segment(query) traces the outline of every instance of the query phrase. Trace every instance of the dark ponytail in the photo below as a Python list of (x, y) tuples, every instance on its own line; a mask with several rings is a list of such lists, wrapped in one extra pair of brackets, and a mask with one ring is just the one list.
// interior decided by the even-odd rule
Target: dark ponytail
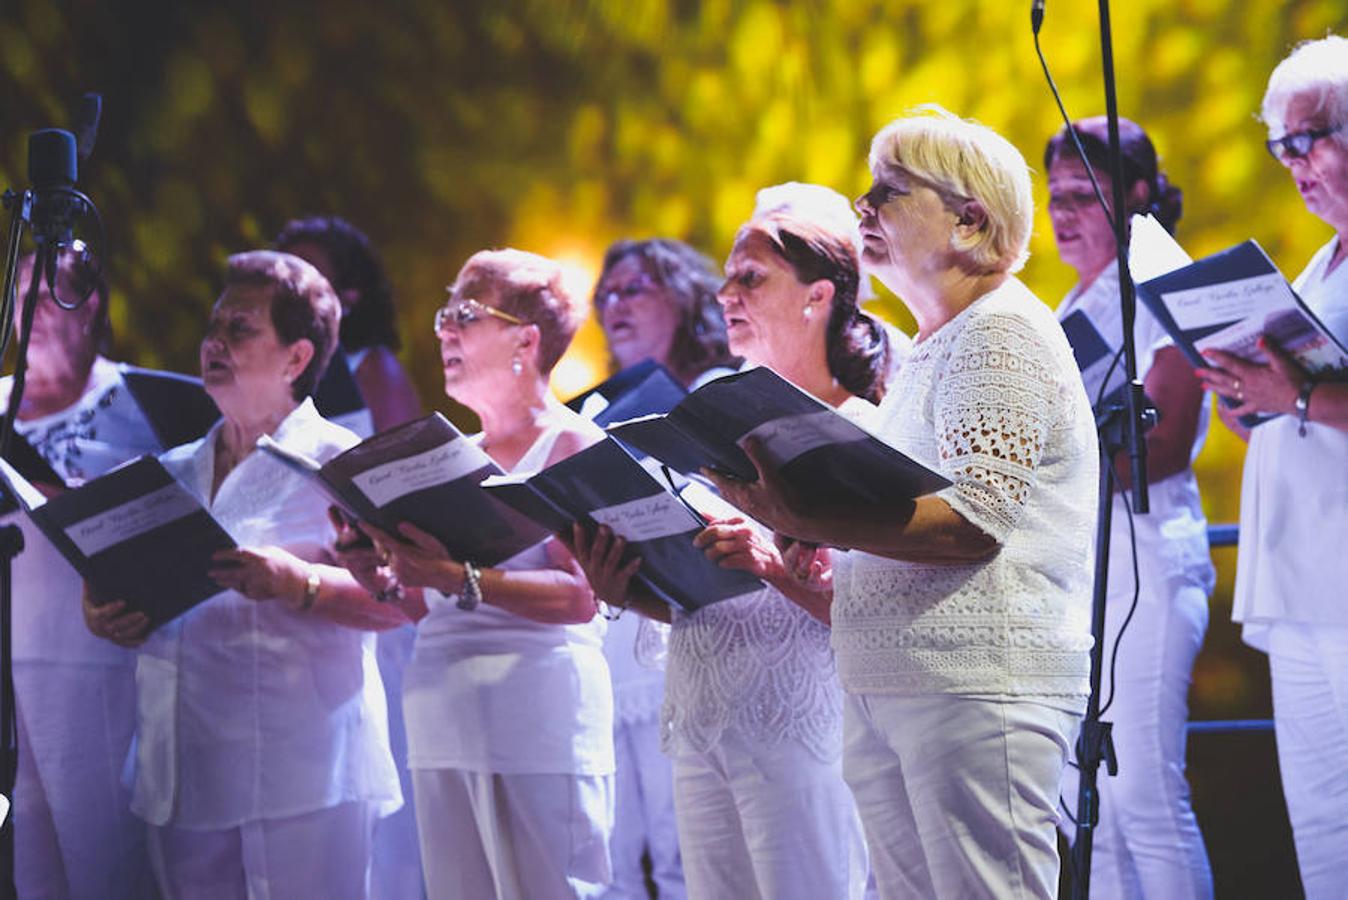
[(758, 223), (801, 282), (808, 284), (822, 280), (828, 281), (835, 287), (826, 332), (826, 359), (829, 372), (848, 392), (877, 404), (883, 395), (890, 352), (888, 335), (882, 324), (859, 307), (858, 296), (860, 277), (856, 249), (849, 237), (834, 235), (807, 222), (789, 221), (779, 215), (769, 215)]

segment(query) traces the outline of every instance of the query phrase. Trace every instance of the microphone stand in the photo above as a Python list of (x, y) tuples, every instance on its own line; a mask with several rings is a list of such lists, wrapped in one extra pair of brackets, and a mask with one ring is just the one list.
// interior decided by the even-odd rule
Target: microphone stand
[[(1104, 761), (1111, 776), (1118, 773), (1111, 732), (1112, 723), (1100, 720), (1100, 694), (1102, 678), (1110, 534), (1113, 506), (1115, 449), (1102, 441), (1098, 521), (1091, 626), (1093, 644), (1090, 656), (1090, 694), (1076, 749), (1079, 777), (1076, 836), (1072, 846), (1073, 900), (1088, 900), (1094, 832), (1099, 820), (1098, 768)], [(1120, 288), (1125, 388), (1123, 439), (1128, 450), (1135, 512), (1142, 515), (1149, 511), (1145, 439), (1145, 402), (1142, 383), (1137, 379), (1137, 364), (1133, 333), (1137, 304), (1129, 265), (1127, 219), (1124, 178), (1120, 148), (1116, 87), (1108, 0), (1098, 0), (1112, 189), (1112, 210)]]
[[(10, 523), (0, 527), (0, 793), (11, 800), (11, 813), (0, 828), (0, 897), (9, 900), (16, 898), (14, 837), (15, 819), (13, 804), (18, 762), (17, 710), (13, 672), (12, 585), (12, 563), (23, 549), (23, 534), (18, 525)], [(0, 425), (0, 457), (8, 450), (24, 386), (28, 346), (38, 300), (41, 278), (56, 261), (56, 247), (49, 241), (38, 242), (20, 327), (20, 337), (7, 413)], [(20, 195), (11, 190), (4, 193), (3, 204), (11, 213), (4, 268), (3, 292), (0, 296), (0, 312), (6, 317), (0, 326), (6, 345), (10, 334), (9, 303), (14, 294), (18, 263), (18, 252), (25, 223), (31, 227), (34, 195), (31, 190)]]

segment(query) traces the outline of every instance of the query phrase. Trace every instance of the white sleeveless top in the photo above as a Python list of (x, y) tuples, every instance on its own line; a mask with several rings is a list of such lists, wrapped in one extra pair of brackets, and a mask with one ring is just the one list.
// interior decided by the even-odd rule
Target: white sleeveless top
[[(456, 608), (457, 597), (426, 590), (428, 613), (418, 624), (414, 653), (404, 675), (404, 708), (409, 745), (408, 766), (414, 769), (449, 769), (508, 774), (608, 775), (614, 771), (612, 736), (613, 704), (609, 672), (601, 649), (605, 622), (599, 615), (584, 624), (562, 625), (536, 622), (484, 602), (471, 612)], [(563, 429), (554, 427), (544, 431), (511, 472), (535, 471), (543, 467)], [(496, 568), (505, 570), (526, 570), (550, 568), (543, 542), (525, 550)], [(599, 430), (577, 415), (572, 421)]]

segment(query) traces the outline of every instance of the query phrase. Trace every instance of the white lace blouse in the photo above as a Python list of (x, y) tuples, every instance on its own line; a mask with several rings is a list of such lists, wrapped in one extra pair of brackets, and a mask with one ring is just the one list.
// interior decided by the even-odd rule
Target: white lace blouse
[(1097, 440), (1090, 409), (1070, 347), (1051, 312), (1014, 278), (978, 300), (913, 349), (874, 418), (877, 432), (909, 455), (947, 475), (955, 484), (940, 494), (956, 512), (998, 541), (1001, 549), (989, 559), (969, 565), (938, 565), (899, 561), (859, 552), (837, 555), (833, 611), (833, 644), (844, 689), (853, 693), (908, 694), (956, 693), (967, 695), (1041, 699), (1067, 709), (1083, 709), (1087, 692), (1090, 594), (1098, 470)]

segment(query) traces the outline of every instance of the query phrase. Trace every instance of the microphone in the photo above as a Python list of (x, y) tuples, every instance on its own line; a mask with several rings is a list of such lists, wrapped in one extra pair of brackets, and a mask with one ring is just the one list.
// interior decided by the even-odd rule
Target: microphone
[(1041, 28), (1045, 13), (1045, 0), (1032, 0), (1030, 15), (1033, 35), (1037, 36)]
[(73, 221), (84, 209), (83, 201), (75, 190), (78, 173), (76, 139), (70, 132), (59, 129), (43, 129), (30, 133), (28, 144), (28, 174), (33, 196), (31, 222), (34, 240), (39, 244), (50, 243), (60, 246), (69, 244), (72, 240)]

